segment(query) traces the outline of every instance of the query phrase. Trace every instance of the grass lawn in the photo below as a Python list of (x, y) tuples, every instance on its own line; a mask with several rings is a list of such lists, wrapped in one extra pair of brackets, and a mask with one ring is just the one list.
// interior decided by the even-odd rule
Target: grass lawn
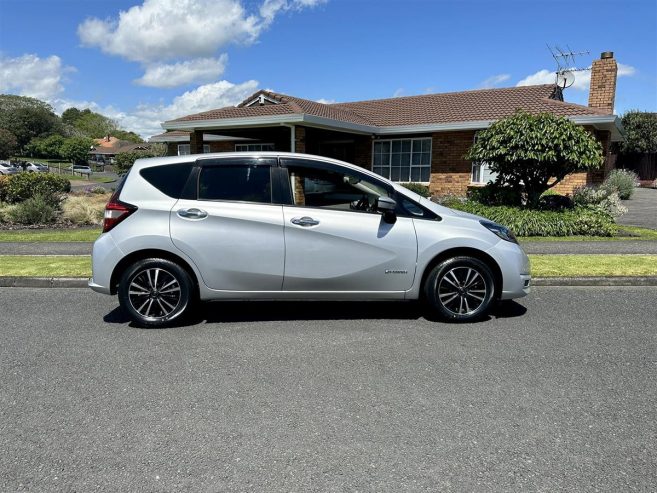
[(553, 237), (549, 236), (545, 237), (536, 236), (530, 237), (520, 237), (518, 238), (521, 243), (528, 242), (561, 242), (565, 241), (569, 242), (586, 241), (617, 241), (640, 240), (657, 240), (657, 230), (633, 226), (629, 226), (617, 225), (618, 232), (621, 236), (606, 237), (594, 236), (581, 236)]
[(0, 255), (0, 276), (41, 277), (91, 277), (91, 258), (88, 256), (14, 256)]
[[(530, 255), (532, 266), (532, 276), (537, 277), (567, 277), (618, 276), (652, 276), (657, 275), (657, 255)], [(89, 256), (0, 256), (0, 276), (74, 277), (89, 277), (91, 273), (91, 262)]]
[(657, 276), (657, 255), (546, 255), (534, 254), (529, 256), (531, 260), (532, 275), (536, 277), (583, 277), (606, 276)]
[(5, 242), (91, 242), (96, 240), (101, 233), (100, 229), (92, 228), (94, 229), (73, 229), (29, 230), (5, 231), (0, 231), (0, 243)]

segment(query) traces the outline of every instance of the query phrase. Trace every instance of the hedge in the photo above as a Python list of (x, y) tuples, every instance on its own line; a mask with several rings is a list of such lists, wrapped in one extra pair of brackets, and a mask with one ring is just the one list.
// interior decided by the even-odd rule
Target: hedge
[(11, 203), (18, 203), (37, 196), (48, 197), (59, 194), (70, 192), (70, 182), (66, 178), (56, 175), (48, 173), (18, 173), (18, 174), (7, 176), (0, 180), (0, 201), (5, 201)]
[(506, 226), (519, 236), (571, 236), (575, 235), (596, 236), (613, 236), (615, 232), (615, 225), (613, 217), (609, 214), (595, 207), (578, 207), (561, 211), (549, 211), (526, 209), (507, 206), (488, 206), (472, 201), (461, 201), (455, 200), (443, 205), (481, 216)]

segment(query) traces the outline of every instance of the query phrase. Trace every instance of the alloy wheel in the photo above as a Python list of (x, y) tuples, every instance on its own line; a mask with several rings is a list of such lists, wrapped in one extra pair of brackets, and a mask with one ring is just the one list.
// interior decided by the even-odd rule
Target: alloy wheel
[(162, 321), (175, 312), (182, 299), (180, 282), (173, 274), (163, 268), (153, 267), (141, 270), (134, 275), (129, 283), (128, 295), (131, 306), (141, 316), (150, 321)]
[(435, 290), (437, 301), (450, 313), (456, 315), (469, 315), (475, 313), (484, 303), (487, 298), (489, 288), (482, 274), (476, 269), (472, 267), (458, 266), (449, 270), (441, 277), (436, 281), (437, 285)]

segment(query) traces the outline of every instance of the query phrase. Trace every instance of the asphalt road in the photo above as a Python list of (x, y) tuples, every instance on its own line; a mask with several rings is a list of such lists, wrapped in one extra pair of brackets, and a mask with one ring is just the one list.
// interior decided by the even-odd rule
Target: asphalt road
[(503, 305), (489, 321), (468, 325), (448, 325), (425, 320), (414, 304), (288, 303), (228, 303), (206, 305), (204, 314), (209, 320), (185, 327), (162, 330), (142, 330), (130, 326), (112, 298), (76, 289), (0, 289), (0, 491), (392, 491), (651, 491), (657, 483), (657, 288), (614, 288), (536, 288), (530, 297)]

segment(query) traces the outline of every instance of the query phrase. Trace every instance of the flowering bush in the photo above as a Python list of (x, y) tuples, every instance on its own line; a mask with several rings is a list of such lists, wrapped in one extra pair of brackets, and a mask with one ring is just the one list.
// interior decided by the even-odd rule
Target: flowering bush
[(579, 187), (574, 190), (573, 195), (573, 201), (576, 206), (598, 208), (616, 218), (621, 216), (626, 213), (628, 209), (623, 206), (618, 193), (610, 188), (602, 187), (597, 188), (589, 187)]
[(614, 169), (609, 174), (603, 183), (602, 188), (605, 188), (611, 191), (616, 191), (622, 200), (626, 200), (630, 199), (634, 192), (634, 190), (639, 184), (638, 176), (634, 171), (623, 169)]

